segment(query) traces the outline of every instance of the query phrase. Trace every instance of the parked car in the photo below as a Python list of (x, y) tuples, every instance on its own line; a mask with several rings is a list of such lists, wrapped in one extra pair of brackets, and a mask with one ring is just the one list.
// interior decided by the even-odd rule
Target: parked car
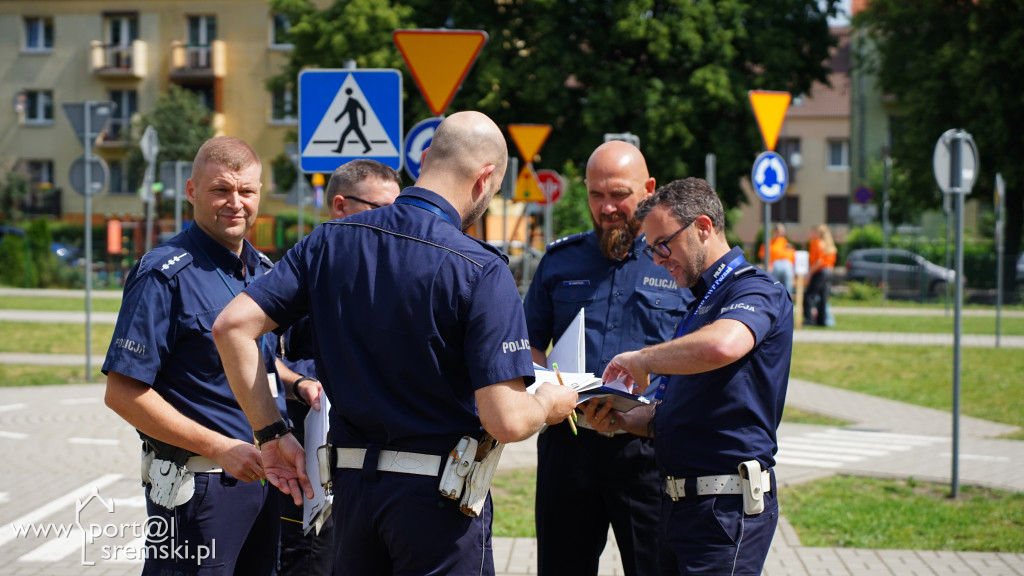
[[(77, 248), (54, 242), (51, 245), (51, 249), (61, 263), (69, 265), (76, 265), (82, 257), (81, 251)], [(9, 234), (20, 237), (25, 237), (26, 233), (24, 229), (6, 225), (0, 225), (0, 242), (2, 242), (4, 237)]]
[(956, 277), (956, 271), (934, 264), (918, 254), (907, 250), (874, 248), (853, 250), (848, 256), (846, 262), (846, 280), (871, 284), (877, 286), (881, 285), (883, 278), (883, 259), (887, 270), (888, 294), (893, 296), (916, 297), (928, 296), (937, 297), (944, 294), (948, 286), (954, 284)]

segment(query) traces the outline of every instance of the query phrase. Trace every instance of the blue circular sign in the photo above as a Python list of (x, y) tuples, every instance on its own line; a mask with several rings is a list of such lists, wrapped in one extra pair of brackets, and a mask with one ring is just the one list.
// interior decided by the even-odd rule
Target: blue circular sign
[(444, 118), (434, 117), (420, 121), (407, 133), (403, 148), (405, 170), (414, 181), (419, 178), (423, 153), (430, 144), (434, 133)]
[(859, 204), (866, 204), (870, 202), (873, 198), (873, 192), (867, 185), (862, 185), (855, 189), (854, 193), (854, 197), (855, 201)]
[(769, 151), (759, 154), (753, 165), (751, 179), (754, 189), (760, 198), (767, 203), (774, 203), (782, 198), (788, 185), (788, 170), (782, 157), (774, 152)]

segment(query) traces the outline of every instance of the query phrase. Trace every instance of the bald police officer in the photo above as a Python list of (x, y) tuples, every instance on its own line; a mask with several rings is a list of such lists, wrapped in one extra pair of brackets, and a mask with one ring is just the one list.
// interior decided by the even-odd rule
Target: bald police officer
[(446, 118), (435, 133), (416, 186), (406, 189), (393, 205), (324, 224), (289, 252), (276, 271), (235, 300), (219, 318), (214, 332), (230, 382), (263, 443), (263, 462), (272, 481), (297, 498), (309, 482), (301, 468), (302, 451), (278, 416), (264, 386), (253, 385), (260, 374), (255, 337), (310, 312), (324, 370), (324, 391), (332, 403), (331, 426), (338, 462), (333, 478), (335, 493), (335, 574), (494, 574), (491, 541), (492, 510), (489, 495), (476, 518), (461, 513), (458, 503), (438, 494), (442, 463), (465, 435), (478, 440), (485, 431), (502, 443), (529, 438), (542, 424), (563, 421), (573, 410), (577, 395), (567, 388), (544, 383), (531, 396), (524, 387), (534, 374), (521, 302), (506, 260), (499, 251), (463, 232), (480, 218), (501, 182), (507, 163), (507, 149), (499, 128), (479, 112), (461, 112)]

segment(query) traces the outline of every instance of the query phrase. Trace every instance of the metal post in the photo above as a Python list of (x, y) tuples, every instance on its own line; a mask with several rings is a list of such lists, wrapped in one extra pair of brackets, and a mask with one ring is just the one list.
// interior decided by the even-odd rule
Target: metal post
[(709, 186), (714, 190), (716, 190), (716, 155), (713, 153), (708, 153), (705, 157), (705, 166), (706, 180)]
[(175, 190), (175, 232), (180, 233), (183, 225), (182, 204), (182, 199), (185, 194), (186, 182), (183, 172), (185, 167), (190, 163), (181, 161), (175, 161), (175, 179), (176, 183)]
[(959, 474), (960, 404), (961, 378), (962, 293), (963, 283), (961, 278), (963, 267), (963, 228), (964, 222), (963, 209), (965, 192), (962, 187), (961, 152), (963, 144), (962, 131), (958, 131), (956, 138), (950, 147), (951, 155), (951, 186), (956, 198), (956, 244), (955, 267), (956, 271), (955, 282), (954, 346), (953, 371), (953, 401), (952, 480), (951, 497), (955, 499), (958, 495)]
[(882, 306), (884, 307), (886, 303), (886, 296), (889, 284), (888, 277), (888, 259), (889, 237), (889, 212), (890, 204), (888, 196), (892, 162), (890, 157), (886, 154), (884, 162), (883, 197), (882, 216), (883, 238), (883, 251), (882, 256), (883, 260), (882, 271)]
[(1004, 242), (1003, 238), (1005, 203), (1005, 185), (1001, 173), (997, 173), (995, 178), (996, 184), (996, 209), (995, 240), (997, 252), (996, 301), (996, 348), (1000, 348), (1001, 330), (1001, 316), (1004, 288)]
[(91, 381), (92, 372), (91, 367), (91, 299), (92, 277), (92, 230), (91, 171), (92, 149), (91, 116), (93, 102), (86, 100), (83, 104), (84, 114), (84, 158), (85, 162), (84, 171), (84, 220), (85, 236), (84, 240), (85, 252), (85, 376), (86, 383)]
[(764, 208), (764, 213), (763, 217), (764, 223), (764, 270), (770, 273), (771, 258), (770, 251), (770, 222), (771, 224), (770, 205), (768, 202), (763, 202)]

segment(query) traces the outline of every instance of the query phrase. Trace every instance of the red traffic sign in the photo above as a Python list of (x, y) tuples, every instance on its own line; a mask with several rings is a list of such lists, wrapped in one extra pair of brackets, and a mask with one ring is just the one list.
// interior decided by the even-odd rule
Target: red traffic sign
[(548, 169), (536, 170), (537, 179), (541, 189), (544, 193), (544, 199), (538, 201), (538, 204), (546, 204), (548, 198), (552, 204), (558, 201), (566, 185), (564, 178), (558, 172)]

